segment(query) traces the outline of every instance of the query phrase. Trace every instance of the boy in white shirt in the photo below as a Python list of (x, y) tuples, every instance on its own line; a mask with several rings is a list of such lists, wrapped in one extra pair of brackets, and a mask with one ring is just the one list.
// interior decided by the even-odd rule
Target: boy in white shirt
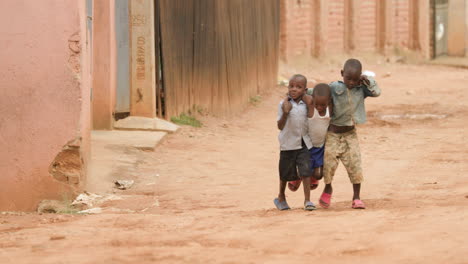
[(288, 181), (293, 181), (301, 178), (304, 183), (304, 210), (316, 210), (315, 206), (310, 200), (310, 182), (313, 171), (310, 166), (310, 155), (308, 150), (312, 148), (312, 142), (307, 132), (307, 105), (303, 100), (307, 83), (307, 79), (303, 75), (297, 74), (290, 79), (288, 89), (288, 94), (286, 98), (279, 103), (278, 112), (277, 127), (281, 130), (279, 135), (280, 149), (279, 171), (280, 177), (280, 185), (278, 197), (274, 199), (275, 206), (280, 210), (288, 210), (290, 208), (286, 201), (285, 190)]

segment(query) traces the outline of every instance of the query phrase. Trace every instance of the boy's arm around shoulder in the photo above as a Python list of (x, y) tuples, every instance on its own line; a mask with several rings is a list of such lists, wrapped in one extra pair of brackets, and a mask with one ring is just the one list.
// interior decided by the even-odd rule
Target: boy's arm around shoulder
[(365, 83), (364, 87), (365, 85), (364, 91), (365, 97), (376, 97), (380, 96), (381, 92), (381, 91), (377, 83), (373, 77), (367, 77), (368, 83), (368, 84), (364, 82)]

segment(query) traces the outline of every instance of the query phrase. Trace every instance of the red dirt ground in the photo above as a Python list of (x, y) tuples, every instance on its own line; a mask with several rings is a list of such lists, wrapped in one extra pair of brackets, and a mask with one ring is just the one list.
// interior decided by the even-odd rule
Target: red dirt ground
[[(125, 199), (106, 203), (104, 207), (128, 209), (136, 212), (110, 211), (95, 215), (0, 214), (0, 263), (302, 263), (306, 262), (339, 263), (468, 263), (468, 218), (468, 157), (467, 125), (468, 121), (467, 92), (468, 70), (438, 66), (391, 64), (374, 64), (364, 68), (374, 70), (383, 92), (381, 97), (367, 99), (368, 123), (358, 128), (362, 151), (365, 180), (361, 196), (368, 206), (366, 210), (351, 210), (352, 187), (341, 164), (335, 179), (332, 208), (306, 212), (302, 210), (302, 192), (287, 193), (292, 210), (284, 212), (275, 210), (272, 200), (277, 195), (278, 181), (277, 166), (279, 154), (276, 124), (277, 105), (287, 88), (273, 88), (269, 94), (263, 96), (262, 102), (229, 119), (206, 117), (202, 120), (206, 126), (199, 129), (184, 127), (181, 132), (168, 137), (154, 153), (142, 152), (145, 157), (136, 169), (142, 175), (131, 190), (117, 192)], [(339, 78), (339, 65), (308, 66), (299, 71), (316, 80), (328, 82)], [(397, 118), (382, 120), (382, 115), (433, 114), (438, 115), (424, 119)], [(311, 194), (315, 203), (321, 192), (322, 184)], [(283, 71), (296, 72), (291, 67)], [(391, 76), (383, 77), (389, 71)]]

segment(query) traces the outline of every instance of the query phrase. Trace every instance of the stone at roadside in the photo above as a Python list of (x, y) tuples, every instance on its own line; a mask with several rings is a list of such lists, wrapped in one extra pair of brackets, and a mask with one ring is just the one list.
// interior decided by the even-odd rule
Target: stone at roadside
[(122, 200), (122, 197), (113, 194), (101, 195), (90, 193), (89, 193), (85, 191), (85, 192), (77, 196), (75, 200), (71, 203), (72, 208), (79, 210), (84, 210), (91, 207), (96, 206), (108, 201), (118, 200)]
[(72, 206), (77, 209), (82, 210), (93, 206), (98, 199), (102, 198), (102, 196), (100, 195), (87, 193), (83, 193), (79, 195), (78, 195), (76, 199), (72, 202)]
[(119, 180), (115, 181), (115, 187), (119, 189), (124, 190), (131, 188), (131, 187), (134, 183), (134, 181), (132, 180)]

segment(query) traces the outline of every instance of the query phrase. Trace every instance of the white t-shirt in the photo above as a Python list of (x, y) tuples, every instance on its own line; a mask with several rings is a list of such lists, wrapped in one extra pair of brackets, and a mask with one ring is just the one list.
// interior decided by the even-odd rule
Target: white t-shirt
[(308, 133), (310, 138), (312, 142), (313, 147), (321, 148), (324, 145), (326, 136), (330, 122), (330, 116), (329, 109), (327, 106), (326, 113), (324, 116), (320, 116), (320, 115), (318, 111), (314, 106), (314, 112), (313, 117), (309, 118), (308, 117), (307, 123), (308, 121)]

